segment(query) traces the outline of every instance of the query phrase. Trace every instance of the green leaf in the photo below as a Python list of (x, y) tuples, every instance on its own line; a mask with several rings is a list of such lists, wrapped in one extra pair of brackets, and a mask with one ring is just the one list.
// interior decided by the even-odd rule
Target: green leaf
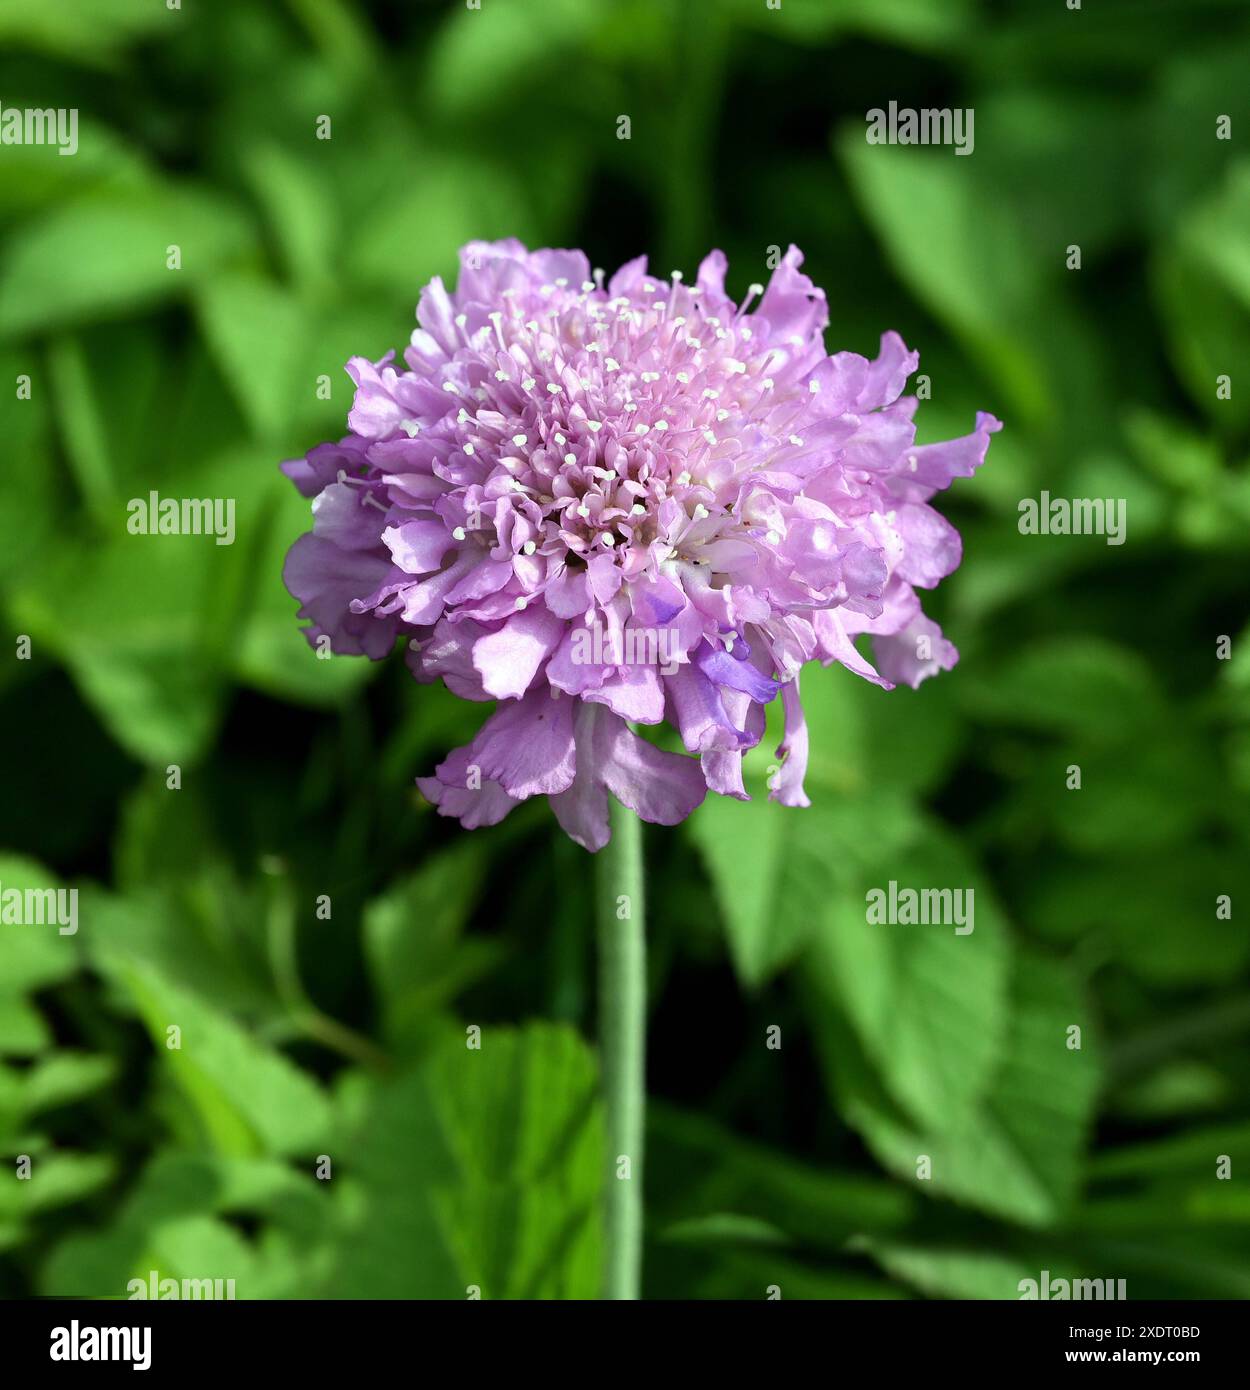
[[(255, 453), (237, 449), (201, 470), (181, 475), (177, 491), (161, 495), (210, 501), (223, 522), (235, 527), (224, 535), (130, 533), (131, 508), (118, 503), (107, 538), (96, 545), (63, 545), (50, 551), (14, 587), (10, 602), (16, 623), (57, 654), (116, 741), (136, 759), (159, 768), (192, 764), (203, 755), (220, 717), (226, 677), (257, 586), (277, 584), (276, 576), (257, 572), (275, 501), (282, 493), (282, 479), (269, 467), (259, 470)], [(132, 501), (148, 506), (146, 493)]]
[(51, 1043), (51, 1033), (41, 1013), (29, 1001), (0, 993), (0, 1054), (27, 1056), (40, 1052)]
[[(1084, 1002), (1063, 969), (1030, 955), (1017, 962), (1012, 1028), (989, 1091), (974, 1111), (951, 1115), (937, 1124), (917, 1127), (887, 1098), (850, 1033), (832, 1024), (817, 1037), (839, 1097), (839, 1108), (889, 1170), (925, 1191), (1027, 1226), (1055, 1224), (1072, 1203), (1080, 1181), (1084, 1148), (1100, 1078), (1099, 1060)], [(1068, 1031), (1074, 1024), (1083, 1030), (1080, 1050), (1068, 1048)], [(918, 1162), (923, 1155), (931, 1164), (931, 1177), (918, 1179)], [(970, 1010), (967, 1028), (976, 1029), (980, 1018)]]
[[(876, 1177), (816, 1165), (743, 1138), (701, 1114), (654, 1101), (649, 1105), (648, 1140), (651, 1169), (664, 1177), (649, 1202), (653, 1218), (674, 1235), (677, 1230), (694, 1231), (688, 1223), (720, 1222), (725, 1213), (733, 1213), (736, 1223), (754, 1223), (792, 1245), (839, 1252), (850, 1235), (898, 1230), (914, 1215), (916, 1201), (905, 1189)], [(713, 1228), (701, 1225), (705, 1235)]]
[[(1125, 841), (1126, 853), (1104, 854), (1085, 862), (1052, 857), (1047, 871), (1028, 894), (1029, 922), (1055, 940), (1083, 942), (1111, 952), (1127, 972), (1159, 986), (1177, 988), (1203, 984), (1218, 985), (1235, 976), (1250, 957), (1250, 940), (1236, 920), (1217, 917), (1217, 895), (1228, 895), (1234, 904), (1250, 899), (1250, 868), (1243, 859), (1233, 863), (1222, 851), (1197, 844), (1186, 846), (1183, 853), (1141, 853), (1132, 841)], [(1151, 930), (1143, 932), (1142, 923), (1151, 922)]]
[[(941, 49), (956, 41), (966, 30), (972, 15), (969, 0), (953, 0), (937, 9), (920, 0), (895, 0), (888, 6), (869, 0), (786, 0), (771, 7), (755, 0), (727, 0), (723, 7), (736, 24), (773, 38), (780, 36), (794, 43), (818, 45), (848, 36), (862, 35), (889, 44), (922, 50)], [(758, 42), (756, 34), (750, 35), (750, 42)]]
[(162, 5), (153, 5), (147, 0), (63, 0), (54, 6), (31, 6), (20, 0), (0, 0), (0, 41), (87, 66), (107, 68), (114, 65), (124, 47), (148, 35), (178, 33), (183, 17)]
[[(0, 268), (0, 335), (15, 336), (128, 312), (182, 295), (225, 264), (247, 253), (251, 234), (243, 217), (219, 194), (173, 185), (135, 190), (102, 189), (85, 195), (25, 224), (12, 236)], [(166, 268), (169, 246), (180, 247), (182, 269)]]
[[(41, 1017), (23, 997), (30, 992), (68, 978), (78, 971), (81, 959), (76, 934), (61, 934), (58, 913), (50, 914), (58, 920), (49, 920), (45, 909), (45, 921), (0, 922), (0, 1053), (28, 1054), (38, 1050), (47, 1039)], [(6, 893), (64, 891), (64, 883), (35, 861), (11, 855), (0, 855), (0, 887)], [(24, 896), (22, 918), (26, 917)]]
[(438, 856), (366, 907), (364, 918), (364, 944), (374, 988), (382, 1004), (384, 1034), (403, 1051), (413, 1051), (417, 1040), (427, 1037), (432, 1028), (446, 1026), (441, 1013), (456, 993), (481, 975), (499, 958), (497, 943), (461, 937), (471, 907), (482, 889), (485, 853), (477, 842), (468, 837), (452, 850)]
[(655, 1297), (680, 1300), (786, 1301), (811, 1300), (828, 1304), (871, 1299), (899, 1299), (906, 1294), (880, 1277), (844, 1266), (815, 1265), (810, 1261), (791, 1258), (773, 1248), (747, 1244), (732, 1248), (716, 1247), (708, 1251), (667, 1242), (657, 1247), (648, 1268), (648, 1286), (655, 1289)]
[[(151, 1036), (162, 1074), (179, 1090), (193, 1111), (216, 1152), (228, 1157), (256, 1157), (262, 1154), (305, 1155), (320, 1153), (327, 1143), (331, 1115), (329, 1103), (316, 1081), (233, 1019), (145, 965), (115, 957), (110, 967), (112, 976), (126, 989)], [(170, 1048), (170, 1028), (178, 1028), (178, 1048)]]
[(1090, 1166), (1091, 1176), (1098, 1181), (1104, 1181), (1175, 1174), (1184, 1176), (1199, 1171), (1214, 1175), (1218, 1155), (1225, 1154), (1236, 1156), (1250, 1150), (1250, 1122), (1235, 1122), (1186, 1130), (1146, 1142), (1120, 1145), (1105, 1151), (1093, 1159)]
[[(930, 1296), (963, 1299), (1017, 1299), (1021, 1297), (1019, 1286), (1023, 1279), (1039, 1280), (1039, 1270), (1030, 1267), (1021, 1257), (985, 1250), (929, 1245), (879, 1238), (863, 1238), (852, 1243), (852, 1248), (866, 1252), (888, 1273)], [(1054, 1269), (1053, 1278), (1064, 1277), (1062, 1269)]]
[[(161, 1279), (234, 1279), (237, 1298), (312, 1296), (324, 1271), (324, 1252), (328, 1247), (333, 1212), (327, 1185), (274, 1161), (215, 1158), (163, 1151), (149, 1162), (118, 1212), (106, 1227), (72, 1234), (57, 1245), (43, 1267), (39, 1286), (44, 1295), (121, 1298), (130, 1280), (138, 1278), (146, 1285), (153, 1269)], [(228, 1218), (246, 1218), (259, 1229), (255, 1241), (246, 1241)]]
[[(1008, 938), (1006, 923), (989, 884), (958, 843), (935, 824), (927, 824), (909, 840), (892, 847), (865, 827), (861, 834), (872, 850), (844, 879), (820, 910), (820, 928), (809, 957), (809, 975), (823, 999), (840, 1007), (894, 1101), (921, 1124), (938, 1124), (973, 1110), (989, 1086), (1007, 1026)], [(952, 890), (940, 908), (951, 917), (961, 903), (962, 927), (951, 919), (925, 924), (868, 920), (880, 902), (888, 902), (891, 881), (899, 891)]]
[[(408, 187), (392, 188), (366, 219), (354, 227), (344, 253), (346, 272), (354, 282), (403, 295), (406, 303), (414, 303), (419, 290), (433, 272), (454, 270), (453, 249), (475, 238), (526, 236), (531, 219), (526, 193), (515, 171), (502, 164), (461, 154), (454, 158), (434, 148), (423, 148), (413, 158), (421, 176)], [(356, 351), (375, 358), (391, 343), (408, 341), (412, 319), (410, 310), (395, 319), (395, 327), (385, 344), (358, 343)], [(478, 27), (480, 14), (468, 14), (469, 27)]]
[(1236, 375), (1236, 364), (1250, 356), (1250, 256), (1244, 251), (1250, 234), (1250, 161), (1243, 159), (1230, 167), (1224, 185), (1187, 213), (1174, 238), (1159, 250), (1153, 268), (1154, 291), (1169, 331), (1166, 337), (1182, 381), (1194, 401), (1218, 427), (1232, 433), (1250, 418), (1247, 393), (1233, 389), (1226, 400), (1217, 397), (1217, 377)]
[(25, 1075), (19, 1103), (25, 1114), (31, 1115), (76, 1101), (109, 1083), (118, 1071), (114, 1057), (60, 1050), (39, 1060)]
[(1105, 742), (1129, 740), (1143, 725), (1163, 719), (1167, 709), (1155, 673), (1138, 653), (1098, 637), (1068, 635), (1042, 638), (1017, 649), (995, 667), (980, 666), (959, 676), (960, 694), (978, 717), (1029, 729)]
[(750, 987), (760, 986), (797, 955), (810, 934), (817, 913), (830, 888), (830, 876), (827, 862), (829, 819), (817, 811), (796, 811), (762, 799), (757, 785), (752, 802), (742, 803), (729, 798), (709, 797), (690, 820), (690, 831), (704, 858), (727, 929), (730, 949), (738, 975)]
[(1020, 323), (1040, 323), (1046, 302), (1055, 308), (1037, 259), (1028, 255), (1009, 205), (1004, 205), (993, 188), (984, 188), (967, 166), (973, 161), (956, 156), (951, 148), (928, 150), (868, 145), (863, 124), (847, 129), (836, 145), (854, 190), (896, 270), (913, 294), (948, 326), (1011, 397), (1016, 411), (1040, 426), (1059, 392), (1053, 364), (1043, 355), (1043, 345), (1020, 334)]
[(111, 1180), (114, 1174), (114, 1162), (107, 1156), (53, 1151), (42, 1153), (37, 1151), (29, 1155), (32, 1159), (29, 1179), (16, 1180), (10, 1171), (0, 1186), (0, 1224), (25, 1219), (75, 1203), (92, 1194)]
[(294, 414), (297, 395), (302, 391), (309, 399), (314, 395), (315, 377), (301, 373), (312, 331), (310, 316), (297, 298), (265, 275), (250, 269), (219, 274), (201, 284), (195, 297), (204, 337), (258, 439), (278, 438), (286, 430)]
[(506, 100), (528, 81), (534, 84), (544, 69), (552, 74), (565, 69), (571, 51), (581, 46), (606, 11), (601, 0), (550, 0), (540, 19), (520, 0), (493, 0), (489, 7), (453, 10), (436, 35), (429, 56), (428, 90), (436, 106), (452, 116), (463, 117)]
[(349, 1205), (354, 1210), (329, 1291), (332, 1296), (464, 1299), (475, 1285), (483, 1298), (595, 1298), (600, 1292), (601, 1200), (609, 1177), (593, 1056), (571, 1029), (536, 1023), (520, 1031), (484, 1026), (479, 1051), (454, 1036), (423, 1065), (389, 1082), (358, 1083), (350, 1108), (358, 1118), (345, 1165), (360, 1184)]
[(1217, 1067), (1194, 1061), (1183, 1060), (1161, 1066), (1155, 1073), (1112, 1097), (1110, 1102), (1117, 1113), (1138, 1120), (1153, 1122), (1206, 1112), (1215, 1112), (1229, 1105), (1233, 1090), (1231, 1082)]
[(16, 621), (38, 641), (47, 642), (68, 666), (82, 692), (119, 744), (134, 757), (155, 766), (191, 764), (204, 752), (216, 724), (222, 693), (220, 672), (205, 640), (210, 610), (217, 598), (215, 567), (226, 552), (204, 536), (124, 537), (95, 552), (76, 547), (48, 557), (46, 566), (12, 595)]
[[(1157, 736), (1114, 748), (1071, 749), (1038, 771), (1048, 780), (1036, 793), (1037, 802), (1048, 810), (1055, 831), (1064, 842), (1080, 852), (1101, 854), (1114, 850), (1133, 851), (1174, 845), (1189, 835), (1200, 822), (1214, 815), (1218, 806), (1219, 771), (1212, 747), (1192, 729), (1181, 731), (1166, 725), (1157, 727)], [(1080, 765), (1081, 788), (1066, 789), (1066, 765)]]
[[(230, 1013), (272, 1020), (280, 1011), (266, 953), (267, 900), (258, 885), (240, 885), (219, 860), (205, 866), (189, 867), (181, 878), (176, 868), (153, 874), (147, 885), (122, 895), (110, 895), (93, 888), (83, 891), (83, 944), (96, 968), (109, 975), (130, 965), (149, 966), (171, 983), (195, 994), (204, 1003)], [(132, 839), (123, 862), (129, 876), (143, 862)], [(186, 793), (161, 791), (161, 797), (181, 797)], [(171, 822), (178, 824), (177, 812), (170, 812)], [(173, 835), (161, 842), (172, 844)]]
[(318, 167), (310, 160), (301, 160), (279, 144), (264, 142), (244, 153), (244, 168), (256, 197), (261, 203), (280, 243), (288, 276), (306, 288), (315, 288), (331, 283), (339, 233), (340, 210)]
[(0, 423), (14, 460), (22, 461), (0, 470), (0, 583), (8, 583), (11, 578), (19, 575), (50, 541), (62, 504), (52, 457), (51, 428), (53, 401), (46, 380), (25, 351), (7, 349), (0, 352), (0, 379), (14, 384), (21, 375), (31, 376), (31, 399), (18, 401), (15, 388), (6, 389), (0, 409)]
[(24, 217), (101, 187), (132, 190), (142, 197), (143, 190), (153, 182), (152, 166), (144, 154), (86, 110), (78, 111), (78, 149), (73, 156), (63, 156), (45, 144), (5, 145), (6, 177), (0, 185), (0, 209), (14, 218)]

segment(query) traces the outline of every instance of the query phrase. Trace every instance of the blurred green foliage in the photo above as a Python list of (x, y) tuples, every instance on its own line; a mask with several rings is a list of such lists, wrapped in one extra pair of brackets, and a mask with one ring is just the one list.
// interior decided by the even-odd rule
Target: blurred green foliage
[[(7, 107), (78, 107), (80, 152), (0, 146), (0, 468), (1, 885), (79, 887), (81, 932), (0, 925), (0, 1158), (31, 1157), (31, 1180), (0, 1176), (0, 1291), (121, 1296), (130, 1277), (235, 1277), (240, 1296), (594, 1296), (605, 1168), (594, 1053), (589, 861), (536, 805), (469, 837), (419, 803), (411, 779), (473, 731), (481, 711), (411, 682), (400, 663), (313, 659), (278, 575), (309, 511), (275, 466), (343, 428), (350, 397), (343, 361), (403, 344), (419, 288), (472, 236), (580, 246), (605, 267), (647, 250), (662, 272), (723, 246), (736, 291), (765, 276), (768, 248), (798, 242), (831, 303), (830, 347), (870, 352), (888, 327), (919, 349), (933, 392), (918, 416), (923, 439), (965, 433), (978, 406), (1006, 419), (983, 473), (942, 500), (965, 536), (965, 565), (935, 599), (963, 661), (939, 681), (886, 695), (838, 669), (804, 675), (814, 749), (807, 812), (713, 800), (679, 831), (649, 834), (652, 978), (647, 1294), (658, 1297), (1012, 1297), (1025, 1276), (1126, 1278), (1130, 1296), (1250, 1297), (1250, 998), (1244, 918), (1250, 898), (1250, 394), (1239, 372), (1250, 359), (1250, 13), (1235, 0), (979, 3), (975, 0), (483, 0), (483, 4), (332, 1), (0, 0), (0, 92)], [(887, 882), (976, 888), (976, 933), (865, 925), (864, 892)], [(237, 498), (236, 544), (127, 535), (125, 503), (149, 493)], [(888, 104), (975, 108), (976, 153), (866, 145), (863, 113)], [(1016, 504), (1041, 492), (1128, 500), (1128, 541), (1019, 535)], [(749, 759), (760, 791), (775, 738)]]

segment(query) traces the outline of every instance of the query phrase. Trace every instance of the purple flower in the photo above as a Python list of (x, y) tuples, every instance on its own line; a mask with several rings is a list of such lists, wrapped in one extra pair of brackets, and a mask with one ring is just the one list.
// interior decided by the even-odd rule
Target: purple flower
[[(474, 740), (417, 781), (428, 800), (469, 828), (497, 822), (520, 800), (546, 794), (564, 830), (591, 851), (607, 843), (609, 794), (652, 822), (678, 823), (712, 790), (745, 799), (741, 756), (762, 738), (767, 703), (781, 696), (785, 730), (773, 799), (801, 807), (808, 742), (798, 685), (806, 661), (836, 662), (888, 689), (952, 667), (958, 652), (922, 612), (915, 588), (931, 588), (960, 564), (961, 537), (928, 503), (935, 492), (980, 466), (999, 421), (983, 413), (965, 438), (917, 447), (913, 398), (900, 395), (919, 358), (888, 332), (876, 360), (823, 350), (827, 306), (792, 247), (769, 281), (737, 305), (724, 293), (725, 256), (711, 252), (693, 285), (651, 277), (643, 257), (624, 265), (606, 285), (579, 251), (535, 251), (508, 241), (465, 246), (454, 295), (436, 277), (422, 293), (404, 367), (354, 357), (347, 368), (357, 386), (346, 438), (282, 467), (313, 504), (313, 529), (292, 546), (284, 572), (313, 642), (380, 660), (402, 634), (418, 681), (442, 680), (463, 699), (499, 702)], [(692, 757), (660, 750), (629, 725), (673, 725)], [(872, 634), (877, 669), (853, 645), (857, 635)]]

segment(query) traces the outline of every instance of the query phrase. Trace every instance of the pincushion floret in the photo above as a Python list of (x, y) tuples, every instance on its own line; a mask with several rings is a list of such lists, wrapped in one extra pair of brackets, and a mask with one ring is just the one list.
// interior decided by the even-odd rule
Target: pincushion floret
[[(284, 574), (313, 642), (380, 660), (404, 637), (413, 674), (471, 700), (499, 702), (471, 744), (452, 753), (418, 786), (439, 811), (470, 828), (499, 821), (521, 800), (545, 794), (565, 831), (591, 851), (607, 843), (609, 794), (650, 822), (677, 823), (711, 791), (745, 799), (741, 757), (763, 737), (766, 704), (780, 697), (785, 725), (771, 798), (803, 807), (807, 741), (799, 678), (806, 661), (836, 662), (888, 689), (951, 668), (958, 653), (922, 611), (916, 588), (931, 588), (960, 564), (960, 535), (929, 503), (934, 493), (980, 466), (999, 421), (981, 412), (970, 435), (940, 444), (915, 445), (915, 398), (901, 395), (918, 360), (891, 331), (875, 359), (824, 350), (827, 305), (792, 246), (769, 280), (736, 304), (724, 292), (725, 257), (715, 250), (702, 261), (695, 282), (650, 276), (641, 257), (607, 280), (578, 250), (529, 251), (513, 240), (466, 245), (454, 293), (436, 278), (423, 290), (404, 366), (356, 357), (347, 365), (356, 387), (347, 436), (282, 467), (313, 504), (313, 528), (291, 547)], [(629, 727), (669, 723), (690, 755), (662, 751)], [(858, 634), (871, 634), (875, 666), (853, 645)]]

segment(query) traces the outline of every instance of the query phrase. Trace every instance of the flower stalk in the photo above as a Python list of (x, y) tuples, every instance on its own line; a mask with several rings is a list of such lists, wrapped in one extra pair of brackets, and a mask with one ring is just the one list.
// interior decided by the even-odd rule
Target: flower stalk
[(643, 1159), (645, 1112), (645, 1048), (646, 1002), (645, 914), (641, 820), (631, 811), (613, 799), (611, 810), (611, 840), (596, 856), (599, 956), (599, 1027), (605, 1103), (608, 1163), (604, 1297), (611, 1300), (636, 1300), (640, 1298), (643, 1225)]

